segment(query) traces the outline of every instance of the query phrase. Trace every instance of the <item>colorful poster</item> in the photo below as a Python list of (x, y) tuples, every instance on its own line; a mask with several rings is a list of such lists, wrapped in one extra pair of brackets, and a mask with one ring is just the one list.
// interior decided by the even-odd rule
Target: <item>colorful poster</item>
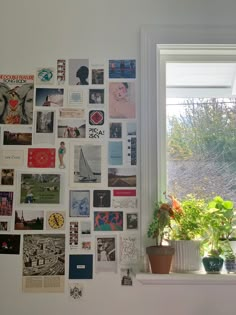
[(34, 75), (10, 75), (0, 74), (0, 124), (32, 124), (33, 120), (33, 110), (34, 88)]
[(122, 231), (123, 229), (123, 212), (121, 211), (95, 211), (94, 214), (94, 231)]
[(12, 214), (13, 204), (13, 200), (14, 192), (10, 192), (0, 191), (0, 216), (11, 216)]
[(109, 60), (109, 78), (112, 79), (124, 78), (127, 79), (132, 79), (136, 78), (136, 60), (134, 59), (129, 59), (125, 60)]

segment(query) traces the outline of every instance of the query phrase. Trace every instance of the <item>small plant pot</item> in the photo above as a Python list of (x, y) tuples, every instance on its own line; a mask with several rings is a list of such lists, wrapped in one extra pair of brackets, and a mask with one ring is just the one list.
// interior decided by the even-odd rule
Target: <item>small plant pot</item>
[(235, 259), (225, 259), (225, 269), (226, 269), (228, 273), (236, 273), (236, 264)]
[(207, 257), (203, 257), (202, 261), (205, 271), (209, 274), (219, 274), (221, 272), (223, 265), (224, 261), (223, 258), (219, 257), (209, 256), (205, 256)]
[(174, 255), (174, 248), (170, 246), (151, 246), (146, 248), (146, 252), (148, 256), (149, 259), (151, 272), (155, 274), (169, 274), (173, 255)]

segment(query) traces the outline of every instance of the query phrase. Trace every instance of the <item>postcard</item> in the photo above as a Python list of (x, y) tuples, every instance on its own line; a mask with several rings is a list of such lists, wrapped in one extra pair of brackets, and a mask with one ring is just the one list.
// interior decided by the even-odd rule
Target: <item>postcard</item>
[(122, 123), (110, 123), (110, 138), (122, 138)]
[(126, 119), (135, 118), (136, 116), (135, 90), (135, 83), (133, 82), (110, 82), (109, 85), (109, 117), (112, 118)]
[(68, 91), (68, 106), (83, 106), (87, 105), (88, 101), (88, 90), (83, 88), (76, 87), (70, 87)]
[(1, 185), (13, 185), (14, 183), (14, 169), (1, 169)]
[(111, 205), (111, 191), (109, 190), (94, 190), (93, 193), (93, 207), (110, 207)]
[(90, 191), (88, 190), (84, 191), (82, 190), (70, 190), (70, 200), (69, 211), (70, 217), (89, 217), (90, 215)]
[(15, 230), (43, 230), (44, 228), (44, 211), (38, 210), (15, 210)]
[(23, 173), (19, 175), (19, 180), (18, 184), (19, 198), (20, 198), (19, 202), (22, 206), (24, 204), (29, 206), (41, 204), (47, 205), (60, 204), (61, 198), (61, 190), (63, 186), (63, 183), (61, 184), (62, 175), (54, 173)]
[(95, 269), (97, 273), (100, 272), (117, 272), (117, 241), (116, 236), (106, 236), (108, 237), (102, 236), (96, 236), (96, 262)]
[(27, 125), (31, 125), (33, 121), (33, 110), (34, 88), (34, 75), (10, 75), (0, 74), (0, 98), (5, 101), (0, 103), (0, 112), (2, 113), (0, 119), (0, 124), (11, 124), (16, 125), (22, 124)]
[(122, 141), (110, 142), (112, 141), (108, 142), (108, 161), (109, 165), (122, 165), (123, 163), (123, 146)]
[(136, 190), (134, 189), (114, 189), (113, 192), (113, 196), (118, 197), (135, 197), (136, 195)]
[(32, 127), (27, 127), (29, 128), (4, 128), (3, 133), (3, 144), (6, 145), (32, 145)]
[(104, 89), (89, 89), (89, 104), (95, 105), (94, 104), (100, 105), (104, 105)]
[(112, 207), (115, 208), (137, 208), (137, 198), (131, 197), (116, 197), (112, 199)]
[(69, 255), (69, 279), (92, 279), (93, 277), (93, 255), (91, 254), (80, 254), (78, 255)]
[(122, 231), (123, 229), (123, 212), (121, 211), (94, 211), (94, 231)]
[(28, 164), (27, 164), (29, 168), (55, 168), (55, 149), (53, 148), (29, 148), (28, 151)]
[(85, 138), (86, 136), (86, 121), (81, 119), (73, 119), (67, 118), (69, 119), (59, 119), (58, 122), (58, 138)]
[(108, 171), (108, 187), (136, 187), (136, 169), (134, 168), (109, 168)]
[(136, 60), (134, 59), (127, 59), (123, 60), (109, 60), (109, 79), (116, 79), (120, 78), (131, 79), (135, 79), (136, 77)]
[(69, 59), (69, 85), (88, 85), (89, 83), (89, 60), (87, 59)]
[(100, 66), (98, 66), (95, 68), (96, 67), (92, 65), (91, 73), (92, 77), (92, 85), (103, 85), (104, 83), (104, 68)]
[(80, 118), (84, 118), (85, 116), (85, 110), (81, 108), (61, 108), (63, 109), (59, 109), (59, 117), (62, 118), (76, 118), (76, 119)]
[(83, 297), (84, 291), (84, 285), (80, 283), (69, 282), (69, 296), (70, 300), (74, 301), (78, 301), (79, 300)]
[(0, 216), (11, 216), (12, 214), (13, 204), (13, 200), (14, 192), (12, 192), (0, 191)]
[(63, 105), (64, 93), (64, 89), (60, 88), (36, 88), (36, 106), (51, 107), (62, 107)]
[(90, 237), (91, 235), (91, 221), (85, 220), (87, 221), (82, 221), (80, 222), (80, 226), (81, 236), (86, 237)]
[(21, 236), (20, 235), (12, 234), (0, 234), (0, 254), (15, 254), (19, 255), (20, 251), (20, 240)]
[(60, 84), (64, 84), (66, 79), (66, 60), (64, 59), (58, 59), (57, 62), (57, 83)]
[(138, 228), (138, 213), (127, 213), (126, 216), (126, 229), (129, 230), (137, 230)]
[(54, 84), (55, 74), (55, 69), (51, 67), (43, 67), (41, 68), (37, 68), (36, 73), (36, 84), (43, 84), (45, 85), (50, 84)]
[(46, 229), (49, 230), (65, 230), (66, 220), (65, 221), (66, 216), (64, 211), (48, 211), (46, 215)]
[(19, 167), (24, 165), (24, 151), (22, 150), (0, 150), (0, 165), (3, 166), (7, 166), (7, 168), (12, 167)]

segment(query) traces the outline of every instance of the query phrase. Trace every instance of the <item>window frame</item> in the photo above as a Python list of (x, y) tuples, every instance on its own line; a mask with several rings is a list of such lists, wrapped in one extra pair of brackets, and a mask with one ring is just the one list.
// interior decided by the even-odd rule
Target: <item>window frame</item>
[(140, 137), (140, 197), (141, 219), (141, 254), (145, 256), (145, 248), (152, 242), (147, 237), (147, 230), (153, 211), (153, 200), (159, 200), (165, 190), (166, 174), (165, 176), (166, 155), (164, 150), (165, 146), (166, 121), (165, 108), (166, 97), (165, 84), (165, 63), (161, 61), (163, 54), (170, 55), (176, 60), (176, 56), (185, 49), (185, 55), (188, 54), (191, 61), (197, 49), (199, 54), (207, 49), (214, 57), (217, 61), (218, 55), (213, 51), (221, 51), (222, 54), (228, 57), (226, 59), (233, 61), (231, 57), (236, 55), (236, 33), (233, 26), (229, 26), (225, 27), (221, 26), (187, 25), (183, 26), (169, 25), (146, 25), (141, 28), (141, 104), (139, 113)]

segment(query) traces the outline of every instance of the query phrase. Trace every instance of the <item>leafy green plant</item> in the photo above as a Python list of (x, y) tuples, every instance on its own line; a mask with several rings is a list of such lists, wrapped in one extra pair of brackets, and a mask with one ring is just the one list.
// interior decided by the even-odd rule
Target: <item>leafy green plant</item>
[(206, 207), (206, 203), (204, 199), (197, 199), (193, 194), (188, 194), (181, 202), (181, 211), (174, 211), (174, 216), (171, 220), (170, 239), (175, 240), (193, 240), (200, 239), (202, 232), (201, 217), (203, 212)]
[(153, 217), (151, 222), (149, 226), (147, 234), (149, 238), (151, 238), (155, 239), (156, 245), (157, 246), (162, 246), (163, 239), (165, 234), (165, 228), (167, 228), (170, 224), (170, 218), (173, 214), (173, 211), (171, 207), (168, 203), (159, 202), (155, 202), (154, 205)]
[(204, 232), (204, 239), (202, 243), (202, 250), (207, 251), (209, 256), (218, 256), (223, 253), (223, 248), (221, 239), (229, 236), (232, 231), (232, 220), (234, 213), (234, 206), (233, 202), (229, 200), (224, 200), (221, 196), (217, 196), (209, 202), (206, 209), (202, 215), (201, 220), (202, 227)]

